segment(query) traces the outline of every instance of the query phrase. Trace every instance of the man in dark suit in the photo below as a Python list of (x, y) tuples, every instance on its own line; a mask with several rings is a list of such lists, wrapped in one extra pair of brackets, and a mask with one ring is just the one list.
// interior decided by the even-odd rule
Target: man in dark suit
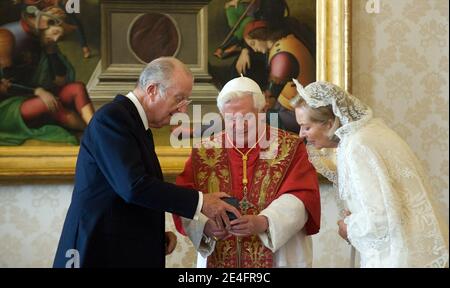
[(221, 224), (223, 220), (229, 226), (227, 211), (240, 215), (236, 209), (219, 198), (228, 196), (224, 193), (203, 194), (191, 189), (185, 189), (163, 181), (163, 175), (158, 161), (150, 128), (160, 128), (170, 123), (170, 118), (174, 113), (186, 111), (193, 84), (193, 76), (183, 63), (174, 58), (166, 57), (153, 60), (141, 73), (136, 89), (125, 96), (119, 94), (114, 100), (97, 111), (84, 134), (77, 161), (74, 190), (71, 204), (68, 211), (54, 261), (54, 267), (165, 267), (165, 257), (165, 243), (172, 251), (174, 247), (174, 238), (164, 233), (164, 212), (174, 213), (192, 219), (197, 219), (201, 213)]

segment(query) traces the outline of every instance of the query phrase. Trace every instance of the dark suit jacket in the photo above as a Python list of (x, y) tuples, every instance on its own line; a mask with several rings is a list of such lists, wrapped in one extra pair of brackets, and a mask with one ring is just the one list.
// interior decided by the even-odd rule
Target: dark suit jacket
[(164, 267), (165, 261), (164, 210), (189, 218), (193, 218), (198, 204), (198, 191), (186, 189), (164, 182), (159, 162), (155, 153), (153, 139), (150, 130), (146, 131), (136, 108), (126, 96), (118, 95), (113, 102), (106, 105), (96, 112), (84, 134), (77, 161), (75, 183), (72, 199), (65, 221), (54, 262), (54, 267), (64, 267), (72, 255), (66, 254), (69, 249), (76, 249), (79, 253), (81, 267)]

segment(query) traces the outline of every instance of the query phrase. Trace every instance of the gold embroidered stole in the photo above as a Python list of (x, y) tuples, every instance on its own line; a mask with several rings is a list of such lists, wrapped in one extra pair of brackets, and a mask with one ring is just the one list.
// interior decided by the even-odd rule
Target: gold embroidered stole
[[(242, 215), (257, 215), (271, 203), (278, 195), (278, 190), (292, 161), (299, 143), (299, 137), (271, 127), (271, 133), (278, 133), (277, 142), (273, 142), (268, 149), (259, 151), (268, 155), (272, 155), (271, 159), (258, 159), (255, 167), (251, 185), (247, 195), (248, 205), (244, 205), (241, 200), (240, 207)], [(192, 159), (196, 188), (204, 193), (224, 192), (231, 193), (231, 173), (227, 150), (222, 148), (215, 148), (224, 134), (220, 134), (215, 139), (204, 142), (201, 148), (194, 148), (192, 152)], [(246, 237), (231, 237), (226, 240), (218, 241), (212, 255), (208, 257), (208, 268), (269, 268), (273, 266), (273, 253), (264, 246), (257, 235)]]

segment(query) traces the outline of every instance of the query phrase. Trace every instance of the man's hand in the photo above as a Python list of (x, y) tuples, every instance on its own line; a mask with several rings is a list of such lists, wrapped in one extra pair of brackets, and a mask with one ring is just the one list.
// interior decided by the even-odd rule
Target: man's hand
[(256, 235), (264, 232), (268, 229), (269, 225), (268, 220), (265, 216), (259, 215), (245, 215), (241, 217), (232, 221), (231, 223), (232, 227), (231, 228), (230, 233), (236, 236), (240, 236), (244, 237), (245, 236)]
[(174, 250), (176, 246), (177, 242), (177, 238), (175, 234), (173, 232), (167, 231), (169, 232), (165, 232), (165, 255), (167, 255), (171, 254)]
[(222, 240), (227, 238), (232, 235), (230, 234), (229, 234), (227, 230), (223, 229), (220, 229), (215, 223), (215, 221), (212, 221), (210, 218), (205, 225), (204, 230), (204, 234), (205, 234), (209, 237), (213, 238), (215, 241)]
[(229, 219), (226, 213), (227, 211), (235, 214), (238, 218), (242, 216), (236, 208), (220, 199), (220, 198), (225, 197), (230, 197), (229, 195), (223, 192), (219, 192), (217, 193), (213, 193), (203, 194), (203, 205), (201, 211), (202, 213), (212, 220), (214, 220), (219, 229), (223, 229), (223, 223), (225, 223), (226, 229), (229, 230), (231, 226)]
[(50, 112), (54, 113), (55, 112), (56, 112), (58, 106), (58, 102), (52, 93), (49, 92), (44, 89), (39, 87), (35, 89), (34, 94), (40, 98), (48, 108)]

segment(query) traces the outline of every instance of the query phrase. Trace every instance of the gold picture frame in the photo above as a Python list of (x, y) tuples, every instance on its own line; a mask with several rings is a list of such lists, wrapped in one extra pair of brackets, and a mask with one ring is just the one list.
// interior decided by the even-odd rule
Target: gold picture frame
[[(316, 30), (317, 34), (317, 79), (332, 82), (346, 89), (351, 91), (351, 0), (317, 0)], [(0, 150), (0, 181), (24, 182), (37, 179), (43, 180), (60, 179), (64, 180), (73, 179), (75, 171), (75, 165), (79, 147), (67, 146), (22, 146), (8, 147), (2, 146)], [(169, 146), (156, 147), (156, 150), (164, 173), (170, 180), (182, 170), (190, 149), (176, 149)]]

